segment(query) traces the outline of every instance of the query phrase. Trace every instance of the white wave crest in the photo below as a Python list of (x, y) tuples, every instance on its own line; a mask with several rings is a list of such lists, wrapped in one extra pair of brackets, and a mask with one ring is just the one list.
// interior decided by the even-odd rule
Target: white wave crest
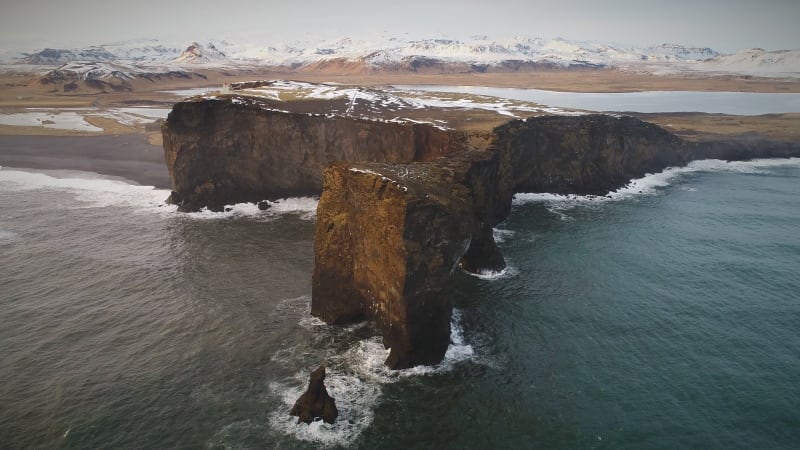
[[(383, 364), (391, 351), (384, 348), (380, 335), (356, 341), (343, 352), (320, 348), (342, 339), (336, 337), (344, 334), (351, 335), (355, 329), (365, 325), (355, 325), (345, 328), (326, 325), (322, 321), (300, 319), (300, 326), (318, 337), (311, 345), (326, 355), (326, 386), (330, 394), (336, 401), (339, 417), (334, 424), (315, 422), (310, 425), (296, 423), (297, 419), (287, 414), (306, 386), (308, 374), (315, 366), (296, 373), (286, 382), (272, 382), (269, 386), (271, 391), (280, 398), (280, 406), (268, 415), (271, 428), (302, 441), (311, 442), (324, 447), (339, 446), (351, 446), (374, 419), (374, 410), (380, 401), (383, 386), (409, 377), (426, 376), (452, 371), (458, 364), (468, 360), (480, 363), (489, 363), (472, 344), (466, 342), (462, 326), (462, 311), (454, 309), (451, 325), (451, 342), (442, 362), (433, 366), (419, 366), (402, 370), (391, 370)], [(273, 359), (287, 365), (307, 357), (309, 350), (296, 347), (278, 350)], [(287, 307), (293, 310), (301, 310), (298, 299), (289, 299)]]
[(70, 171), (62, 171), (32, 172), (16, 169), (0, 168), (0, 188), (13, 191), (48, 190), (61, 190), (74, 193), (77, 200), (83, 202), (92, 207), (116, 206), (150, 208), (167, 206), (164, 201), (171, 191), (151, 187), (131, 184), (122, 179), (104, 176), (90, 172)]
[(506, 259), (506, 267), (499, 271), (487, 270), (482, 270), (477, 273), (466, 271), (463, 272), (469, 275), (483, 280), (487, 280), (491, 281), (510, 278), (515, 276), (519, 274), (519, 270), (515, 267)]
[(210, 211), (206, 207), (196, 212), (186, 213), (186, 216), (196, 219), (205, 220), (211, 220), (235, 218), (243, 218), (267, 220), (272, 220), (279, 216), (287, 214), (293, 214), (297, 215), (304, 220), (314, 220), (316, 216), (316, 208), (318, 203), (318, 199), (311, 197), (299, 197), (295, 198), (286, 198), (277, 200), (270, 202), (272, 206), (265, 210), (260, 210), (256, 203), (241, 203), (225, 205), (224, 211)]
[(354, 441), (372, 423), (374, 416), (374, 408), (381, 394), (379, 385), (362, 380), (356, 376), (344, 373), (332, 368), (326, 368), (325, 388), (335, 400), (339, 416), (335, 424), (327, 424), (320, 420), (309, 424), (297, 423), (297, 418), (288, 414), (295, 402), (302, 394), (308, 381), (305, 374), (298, 373), (293, 383), (287, 384), (274, 382), (269, 385), (270, 390), (281, 397), (280, 407), (269, 414), (269, 423), (272, 428), (301, 441), (313, 442), (324, 447), (347, 446)]
[(497, 228), (493, 228), (493, 237), (496, 243), (504, 243), (507, 239), (511, 238), (515, 235), (515, 231), (505, 229)]
[[(655, 174), (647, 174), (641, 178), (632, 180), (625, 186), (604, 196), (584, 195), (565, 195), (546, 193), (519, 193), (514, 196), (513, 205), (517, 206), (530, 203), (545, 203), (550, 211), (559, 214), (564, 210), (582, 206), (594, 205), (612, 201), (626, 200), (641, 195), (653, 195), (663, 188), (672, 184), (676, 179), (691, 173), (714, 172), (722, 172), (752, 174), (762, 174), (769, 173), (771, 169), (782, 167), (800, 167), (800, 158), (779, 158), (775, 159), (758, 159), (747, 161), (727, 161), (711, 159), (694, 161), (683, 167), (671, 167)], [(563, 216), (564, 220), (569, 220), (569, 216)]]
[(240, 218), (247, 218), (259, 220), (272, 220), (286, 214), (295, 214), (305, 220), (315, 220), (318, 199), (310, 197), (290, 198), (282, 199), (271, 202), (271, 208), (261, 211), (255, 203), (240, 203), (226, 206), (225, 211), (216, 212), (205, 209), (191, 213), (177, 213), (177, 206), (164, 203), (170, 194), (170, 190), (132, 184), (127, 181), (90, 172), (70, 171), (30, 171), (0, 167), (0, 189), (15, 191), (46, 190), (59, 190), (73, 193), (76, 199), (84, 204), (80, 207), (98, 208), (114, 206), (119, 207), (132, 208), (140, 212), (151, 212), (205, 220)]
[(17, 234), (13, 232), (0, 229), (0, 244), (7, 242), (9, 242), (17, 238)]

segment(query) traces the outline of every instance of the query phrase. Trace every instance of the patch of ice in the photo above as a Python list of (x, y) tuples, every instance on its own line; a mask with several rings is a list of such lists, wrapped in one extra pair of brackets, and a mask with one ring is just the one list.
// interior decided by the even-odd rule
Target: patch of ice
[(84, 115), (74, 111), (66, 111), (60, 112), (54, 111), (52, 112), (28, 112), (0, 114), (0, 125), (21, 126), (34, 126), (54, 129), (69, 130), (88, 132), (101, 132), (104, 130), (85, 121)]
[(159, 91), (159, 92), (166, 93), (181, 97), (191, 97), (210, 93), (219, 91), (220, 87), (202, 87), (200, 88), (192, 88), (172, 90)]

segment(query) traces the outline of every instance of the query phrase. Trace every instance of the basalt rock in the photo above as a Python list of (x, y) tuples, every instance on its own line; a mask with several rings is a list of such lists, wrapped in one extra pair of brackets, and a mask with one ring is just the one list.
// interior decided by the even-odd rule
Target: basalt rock
[(329, 323), (345, 323), (364, 318), (374, 321), (383, 333), (384, 345), (391, 348), (386, 364), (394, 369), (441, 362), (449, 344), (453, 289), (452, 275), (468, 250), (473, 236), (489, 242), (468, 258), (470, 267), (490, 269), (502, 268), (505, 264), (487, 228), (491, 231), (494, 187), (483, 174), (496, 174), (497, 165), (496, 154), (475, 151), (424, 163), (396, 164), (333, 164), (325, 170), (325, 187), (318, 207), (315, 246), (316, 261), (312, 289), (312, 314)]
[(280, 111), (258, 99), (230, 97), (198, 98), (177, 103), (162, 126), (162, 134), (166, 162), (175, 192), (179, 193), (181, 211), (193, 211), (205, 207), (219, 211), (227, 204), (238, 202), (255, 202), (266, 199), (272, 200), (284, 197), (319, 195), (322, 189), (322, 174), (325, 166), (334, 161), (404, 163), (427, 160), (459, 151), (465, 146), (463, 133), (442, 130), (425, 124), (379, 122), (339, 116)]
[(488, 151), (470, 151), (426, 162), (406, 164), (334, 164), (326, 169), (323, 193), (318, 208), (311, 313), (330, 323), (345, 323), (366, 318), (375, 322), (383, 333), (384, 344), (392, 349), (385, 364), (394, 369), (441, 362), (449, 343), (454, 270), (459, 266), (470, 273), (502, 270), (506, 264), (493, 238), (492, 227), (508, 216), (514, 192), (528, 190), (567, 193), (603, 193), (643, 174), (685, 161), (685, 143), (659, 127), (631, 118), (596, 115), (579, 117), (549, 117), (515, 121), (496, 129), (494, 142)]
[[(672, 166), (684, 165), (691, 157), (687, 153), (687, 144), (681, 139), (659, 127), (632, 117), (594, 114), (574, 117), (560, 116), (548, 116), (512, 121), (495, 129), (495, 150), (499, 153), (501, 169), (500, 204), (508, 207), (508, 202), (515, 192), (543, 192), (560, 194), (603, 195), (627, 184), (630, 180)], [(508, 208), (497, 212), (502, 216), (508, 215)]]
[(326, 423), (333, 424), (338, 416), (338, 410), (336, 406), (335, 401), (328, 393), (324, 384), (324, 380), (326, 375), (325, 366), (321, 366), (311, 373), (307, 390), (299, 397), (290, 411), (290, 415), (298, 417), (298, 423), (303, 422), (309, 424), (320, 417)]
[(473, 273), (502, 270), (506, 264), (492, 236), (492, 228), (510, 215), (512, 196), (518, 192), (601, 195), (625, 185), (632, 179), (701, 158), (741, 159), (771, 156), (798, 156), (798, 145), (766, 142), (757, 139), (720, 142), (688, 142), (659, 127), (631, 117), (602, 115), (548, 116), (510, 121), (487, 132), (444, 131), (429, 125), (373, 121), (338, 115), (328, 116), (279, 111), (256, 100), (225, 96), (177, 103), (163, 127), (165, 156), (174, 187), (170, 200), (185, 211), (206, 207), (221, 210), (225, 204), (321, 193), (317, 214), (311, 313), (332, 325), (366, 319), (374, 321), (382, 332), (385, 345), (391, 349), (386, 365), (395, 369), (440, 362), (449, 344), (454, 272), (458, 267)]

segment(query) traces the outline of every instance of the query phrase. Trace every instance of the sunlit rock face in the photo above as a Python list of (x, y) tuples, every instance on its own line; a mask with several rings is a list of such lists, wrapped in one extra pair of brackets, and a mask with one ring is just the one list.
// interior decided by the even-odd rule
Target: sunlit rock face
[(496, 154), (476, 151), (422, 163), (400, 164), (333, 164), (325, 170), (325, 184), (318, 208), (315, 241), (315, 269), (313, 278), (312, 313), (328, 323), (345, 323), (365, 318), (374, 321), (382, 331), (385, 345), (391, 349), (386, 365), (395, 369), (440, 362), (449, 346), (453, 290), (452, 277), (470, 247), (474, 236), (478, 240), (487, 240), (490, 245), (466, 259), (475, 270), (503, 268), (505, 264), (491, 236), (491, 229), (494, 177), (497, 171)]

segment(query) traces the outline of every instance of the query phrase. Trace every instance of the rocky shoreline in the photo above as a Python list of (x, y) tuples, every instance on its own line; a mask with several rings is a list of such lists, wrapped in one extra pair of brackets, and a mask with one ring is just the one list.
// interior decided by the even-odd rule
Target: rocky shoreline
[(502, 270), (505, 263), (492, 237), (492, 227), (509, 216), (512, 196), (519, 191), (602, 195), (648, 173), (706, 158), (735, 159), (800, 156), (799, 145), (762, 139), (689, 142), (660, 127), (632, 117), (595, 114), (572, 116), (543, 116), (512, 120), (492, 128), (446, 129), (423, 123), (391, 123), (340, 114), (318, 114), (288, 111), (286, 104), (235, 95), (191, 99), (177, 104), (162, 128), (166, 160), (175, 191), (171, 198), (181, 210), (222, 209), (225, 204), (289, 196), (321, 194), (317, 215), (312, 301), (312, 314), (331, 324), (339, 324), (366, 319), (374, 321), (382, 331), (386, 347), (392, 349), (385, 364), (395, 369), (440, 362), (449, 344), (453, 289), (452, 274), (458, 267), (473, 272)]

